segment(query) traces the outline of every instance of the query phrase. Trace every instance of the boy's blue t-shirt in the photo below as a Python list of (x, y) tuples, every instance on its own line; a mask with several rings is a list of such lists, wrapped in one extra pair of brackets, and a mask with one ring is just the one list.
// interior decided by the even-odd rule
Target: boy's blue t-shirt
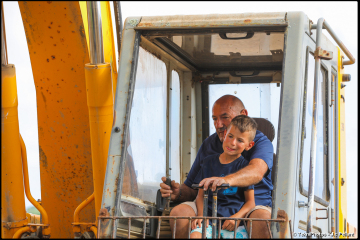
[[(256, 135), (254, 139), (255, 145), (248, 151), (243, 151), (242, 155), (248, 162), (255, 158), (259, 158), (265, 161), (268, 166), (269, 171), (268, 171), (260, 182), (254, 185), (255, 201), (255, 205), (272, 206), (271, 192), (273, 188), (271, 177), (272, 168), (273, 164), (273, 146), (269, 139), (264, 135), (261, 131), (257, 130)], [(221, 154), (223, 151), (222, 144), (216, 132), (206, 139), (202, 144), (198, 152), (195, 160), (189, 172), (184, 184), (191, 188), (191, 185), (196, 182), (194, 181), (202, 166), (203, 166), (203, 162), (206, 157), (215, 154)]]
[[(219, 158), (220, 154), (216, 154), (207, 157), (203, 160), (204, 162), (203, 166), (199, 172), (195, 179), (195, 183), (199, 183), (202, 179), (212, 177), (219, 177), (228, 175), (234, 173), (248, 165), (248, 161), (247, 161), (241, 156), (237, 159), (230, 163), (226, 164), (221, 164)], [(250, 186), (241, 188), (242, 187), (231, 187), (227, 189), (222, 189), (218, 190), (217, 213), (217, 217), (229, 217), (237, 213), (245, 203), (245, 199), (244, 192), (249, 189), (254, 189), (253, 185)], [(208, 211), (207, 216), (212, 216), (213, 191), (209, 190), (208, 199)]]

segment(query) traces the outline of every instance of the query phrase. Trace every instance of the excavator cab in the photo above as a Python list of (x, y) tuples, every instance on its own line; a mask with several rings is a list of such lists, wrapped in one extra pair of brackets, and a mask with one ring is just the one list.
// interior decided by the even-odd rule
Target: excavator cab
[[(335, 95), (342, 69), (339, 60), (344, 54), (322, 34), (320, 29), (314, 34), (315, 25), (303, 12), (247, 13), (242, 14), (145, 17), (128, 17), (124, 25), (118, 81), (115, 98), (115, 119), (111, 136), (102, 202), (102, 211), (99, 217), (99, 236), (136, 235), (165, 236), (160, 233), (162, 228), (170, 234), (168, 227), (160, 227), (161, 217), (156, 218), (156, 195), (161, 177), (166, 176), (181, 183), (185, 180), (203, 140), (215, 132), (211, 119), (211, 111), (214, 101), (224, 94), (233, 94), (242, 100), (250, 116), (271, 123), (261, 129), (269, 134), (274, 146), (274, 154), (272, 174), (273, 186), (273, 206), (271, 227), (272, 235), (278, 237), (289, 237), (292, 229), (300, 230), (309, 227), (308, 212), (299, 207), (298, 202), (311, 202), (310, 218), (318, 221), (309, 225), (314, 229), (331, 232), (331, 217), (324, 218), (321, 214), (325, 213), (331, 216), (331, 200), (330, 169), (339, 159), (335, 153), (330, 153), (329, 146), (336, 148), (336, 108), (340, 104)], [(315, 179), (315, 187), (308, 183)], [(351, 60), (352, 55), (344, 50)], [(313, 197), (315, 188), (315, 204)], [(138, 218), (133, 216), (148, 216)]]

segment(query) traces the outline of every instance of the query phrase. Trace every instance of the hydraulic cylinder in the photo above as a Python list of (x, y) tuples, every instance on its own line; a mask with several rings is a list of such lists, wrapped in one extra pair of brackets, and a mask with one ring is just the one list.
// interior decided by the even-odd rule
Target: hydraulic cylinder
[(1, 218), (2, 222), (1, 231), (2, 229), (1, 238), (11, 238), (17, 230), (27, 224), (25, 205), (24, 188), (20, 140), (18, 114), (18, 104), (15, 67), (12, 63), (7, 65), (2, 65), (1, 78), (1, 96), (2, 100), (1, 117)]
[(90, 64), (85, 64), (85, 73), (87, 97), (87, 101), (89, 112), (90, 130), (91, 148), (93, 172), (94, 193), (95, 199), (96, 218), (99, 214), (102, 198), (107, 162), (107, 158), (114, 112), (113, 105), (113, 93), (111, 75), (111, 68), (109, 63), (105, 63), (103, 64), (98, 64), (94, 65)]

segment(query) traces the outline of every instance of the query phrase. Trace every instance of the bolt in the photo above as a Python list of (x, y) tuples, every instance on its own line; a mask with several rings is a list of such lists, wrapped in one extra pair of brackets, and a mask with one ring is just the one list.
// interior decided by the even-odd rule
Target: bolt
[(115, 132), (118, 132), (116, 133), (120, 132), (120, 128), (119, 127), (115, 127)]

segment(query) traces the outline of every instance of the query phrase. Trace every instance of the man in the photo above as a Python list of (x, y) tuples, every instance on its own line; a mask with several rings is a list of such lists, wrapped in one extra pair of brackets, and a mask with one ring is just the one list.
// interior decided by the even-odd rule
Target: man
[[(201, 146), (194, 162), (185, 182), (181, 185), (172, 180), (171, 184), (171, 188), (164, 183), (160, 184), (162, 196), (167, 198), (171, 192), (171, 201), (192, 201), (183, 203), (173, 208), (169, 216), (196, 216), (197, 212), (196, 206), (192, 200), (196, 198), (197, 191), (192, 189), (191, 186), (201, 168), (204, 157), (223, 152), (222, 143), (224, 139), (224, 131), (230, 123), (233, 118), (238, 115), (249, 115), (241, 100), (234, 96), (230, 95), (224, 95), (213, 104), (212, 115), (216, 132), (205, 140)], [(273, 146), (269, 139), (261, 132), (257, 131), (254, 141), (255, 143), (254, 147), (248, 151), (244, 151), (243, 156), (249, 161), (249, 165), (237, 172), (224, 177), (215, 177), (205, 179), (199, 183), (204, 186), (204, 190), (207, 190), (211, 184), (214, 191), (216, 185), (220, 185), (223, 183), (228, 183), (232, 186), (237, 187), (246, 187), (251, 185), (255, 185), (255, 201), (256, 207), (249, 211), (246, 217), (267, 219), (271, 219), (271, 192), (273, 188), (271, 180), (271, 175), (273, 155)], [(252, 237), (257, 238), (270, 238), (268, 230), (265, 222), (255, 221), (253, 223)], [(176, 230), (176, 237), (182, 238), (186, 238), (188, 233), (188, 220), (184, 219), (177, 219), (176, 229), (173, 229), (173, 221), (169, 221), (172, 231)], [(165, 182), (165, 176), (161, 180)]]

